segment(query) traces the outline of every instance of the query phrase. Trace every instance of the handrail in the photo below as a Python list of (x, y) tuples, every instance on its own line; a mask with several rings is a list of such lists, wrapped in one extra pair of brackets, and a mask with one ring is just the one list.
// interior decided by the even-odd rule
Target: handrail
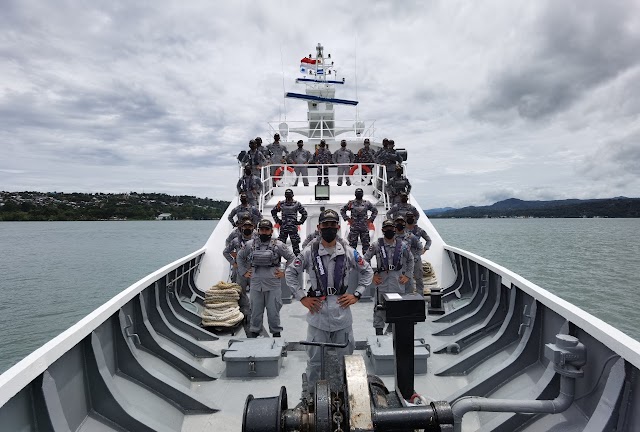
[(89, 314), (65, 331), (36, 350), (5, 372), (0, 377), (0, 408), (63, 355), (79, 343), (88, 335), (112, 316), (123, 306), (156, 281), (188, 262), (196, 259), (205, 253), (206, 248), (204, 247), (161, 268), (137, 281)]
[(502, 284), (510, 288), (514, 287), (523, 291), (545, 306), (579, 327), (618, 354), (637, 368), (640, 368), (640, 342), (634, 339), (607, 323), (592, 315), (573, 304), (559, 297), (512, 271), (476, 254), (445, 244), (444, 249), (467, 258), (483, 266), (501, 277)]

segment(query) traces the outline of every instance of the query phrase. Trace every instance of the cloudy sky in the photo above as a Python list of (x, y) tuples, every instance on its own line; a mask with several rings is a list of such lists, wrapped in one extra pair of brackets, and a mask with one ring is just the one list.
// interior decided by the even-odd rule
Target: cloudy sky
[[(292, 82), (298, 75), (299, 61), (321, 41), (347, 80), (336, 97), (359, 99), (358, 117), (376, 121), (376, 136), (392, 138), (409, 152), (409, 174), (415, 196), (424, 208), (488, 204), (504, 198), (548, 199), (640, 196), (640, 5), (637, 1), (557, 0), (320, 2), (276, 1), (55, 1), (3, 0), (0, 16), (0, 190), (112, 192), (143, 191), (231, 199), (237, 173), (235, 157), (252, 136), (269, 137), (267, 121), (305, 119), (305, 103), (289, 100), (283, 104), (283, 70), (285, 91), (305, 91)], [(355, 119), (355, 109), (346, 107), (337, 112), (342, 118)]]

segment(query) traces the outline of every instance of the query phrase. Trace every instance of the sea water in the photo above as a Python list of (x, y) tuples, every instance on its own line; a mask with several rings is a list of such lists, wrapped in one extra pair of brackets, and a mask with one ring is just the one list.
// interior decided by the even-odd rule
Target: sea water
[[(0, 222), (0, 373), (60, 333), (137, 280), (165, 265), (202, 247), (216, 223), (212, 221), (121, 221), (113, 222)], [(635, 274), (640, 265), (640, 244), (633, 236), (640, 231), (640, 219), (468, 219), (464, 220), (432, 220), (434, 225), (447, 243), (485, 257), (511, 270), (606, 321), (635, 338), (640, 339), (640, 314), (636, 306), (640, 300), (640, 284)]]

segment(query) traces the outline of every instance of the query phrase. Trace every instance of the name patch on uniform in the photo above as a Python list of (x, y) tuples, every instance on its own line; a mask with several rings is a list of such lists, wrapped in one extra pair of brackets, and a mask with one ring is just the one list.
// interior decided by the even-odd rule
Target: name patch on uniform
[(325, 274), (325, 270), (320, 256), (318, 255), (316, 258), (318, 268), (320, 275), (324, 275)]

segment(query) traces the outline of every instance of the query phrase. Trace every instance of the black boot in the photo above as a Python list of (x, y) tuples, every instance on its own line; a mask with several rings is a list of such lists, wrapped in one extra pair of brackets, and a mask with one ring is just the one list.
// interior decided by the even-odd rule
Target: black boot
[(384, 331), (383, 332), (383, 328), (377, 328), (375, 329), (376, 331), (376, 335), (383, 335)]

